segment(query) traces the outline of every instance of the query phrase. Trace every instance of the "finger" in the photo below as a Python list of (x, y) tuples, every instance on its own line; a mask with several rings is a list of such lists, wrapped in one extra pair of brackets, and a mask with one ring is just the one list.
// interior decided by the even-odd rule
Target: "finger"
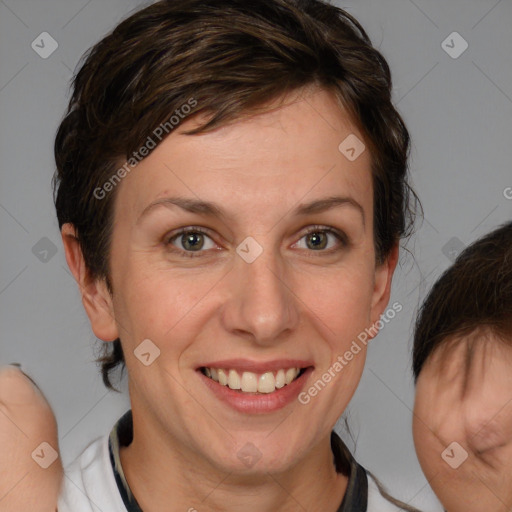
[(0, 368), (0, 510), (7, 512), (25, 510), (55, 511), (62, 478), (62, 466), (58, 453), (58, 435), (56, 421), (48, 401), (28, 376), (15, 366)]

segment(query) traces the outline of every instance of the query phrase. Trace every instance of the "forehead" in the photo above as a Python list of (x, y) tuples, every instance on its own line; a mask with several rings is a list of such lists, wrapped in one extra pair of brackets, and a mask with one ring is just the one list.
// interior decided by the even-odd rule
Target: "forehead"
[(436, 375), (442, 374), (444, 379), (454, 382), (459, 380), (462, 396), (463, 396), (475, 389), (484, 390), (484, 385), (490, 387), (494, 386), (498, 389), (507, 389), (508, 393), (512, 387), (512, 340), (504, 340), (487, 328), (481, 327), (470, 332), (447, 337), (432, 353), (426, 363)]
[(245, 117), (211, 132), (186, 136), (183, 131), (195, 128), (205, 117), (186, 120), (169, 136), (124, 179), (118, 192), (118, 214), (133, 215), (141, 212), (151, 202), (170, 195), (177, 195), (210, 201), (224, 205), (226, 210), (254, 213), (255, 209), (266, 211), (278, 208), (291, 208), (295, 203), (336, 194), (349, 195), (371, 213), (372, 207), (372, 189), (370, 156), (363, 143), (363, 137), (331, 93), (319, 89), (298, 91), (285, 98), (282, 105), (277, 104), (261, 114)]

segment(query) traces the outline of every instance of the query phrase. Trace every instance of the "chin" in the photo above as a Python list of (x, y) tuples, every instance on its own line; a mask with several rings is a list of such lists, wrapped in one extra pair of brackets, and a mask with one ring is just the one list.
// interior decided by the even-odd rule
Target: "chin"
[(224, 468), (240, 476), (250, 476), (254, 478), (260, 475), (268, 477), (269, 473), (274, 474), (286, 472), (298, 464), (304, 444), (295, 447), (294, 439), (284, 433), (284, 435), (272, 439), (268, 438), (268, 433), (263, 434), (258, 440), (253, 437), (254, 441), (251, 441), (251, 436), (245, 436), (237, 442), (235, 453), (230, 453), (228, 458), (224, 462), (228, 467)]

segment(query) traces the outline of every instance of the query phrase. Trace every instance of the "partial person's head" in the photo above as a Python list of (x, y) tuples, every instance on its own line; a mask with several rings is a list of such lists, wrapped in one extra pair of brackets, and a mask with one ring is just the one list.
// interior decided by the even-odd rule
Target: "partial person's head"
[(512, 223), (509, 222), (468, 246), (436, 282), (422, 305), (415, 327), (413, 358), (413, 370), (417, 385), (413, 425), (416, 450), (423, 470), (434, 490), (448, 511), (453, 512), (463, 511), (468, 512), (485, 510), (508, 511), (512, 505), (512, 395)]
[[(96, 337), (108, 343), (101, 361), (104, 383), (110, 387), (109, 373), (118, 366), (127, 364), (132, 407), (146, 410), (148, 424), (165, 430), (173, 439), (224, 468), (243, 468), (232, 450), (249, 439), (272, 457), (265, 460), (267, 470), (288, 466), (328, 434), (355, 391), (365, 363), (366, 343), (352, 350), (354, 340), (380, 318), (387, 305), (400, 239), (408, 234), (413, 216), (407, 173), (409, 134), (391, 100), (391, 80), (388, 65), (356, 20), (342, 10), (320, 1), (178, 0), (158, 2), (132, 15), (93, 48), (75, 78), (69, 109), (56, 135), (55, 205), (68, 261), (81, 287), (82, 299)], [(226, 395), (211, 378), (227, 379), (229, 387), (258, 388), (269, 399), (264, 404), (239, 390)], [(299, 390), (313, 389), (306, 404), (295, 400)]]

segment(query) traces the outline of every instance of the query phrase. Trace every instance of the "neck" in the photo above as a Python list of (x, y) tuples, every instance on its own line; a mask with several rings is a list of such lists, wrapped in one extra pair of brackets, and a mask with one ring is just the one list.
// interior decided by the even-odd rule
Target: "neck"
[(225, 472), (189, 450), (177, 441), (167, 437), (155, 439), (155, 433), (144, 432), (145, 421), (140, 426), (134, 416), (134, 434), (132, 444), (120, 448), (120, 459), (129, 487), (144, 512), (171, 511), (224, 512), (228, 503), (230, 512), (294, 512), (298, 510), (321, 510), (325, 512), (336, 512), (347, 489), (348, 477), (335, 471), (330, 441), (330, 433), (300, 462), (278, 473), (264, 472), (248, 476)]

